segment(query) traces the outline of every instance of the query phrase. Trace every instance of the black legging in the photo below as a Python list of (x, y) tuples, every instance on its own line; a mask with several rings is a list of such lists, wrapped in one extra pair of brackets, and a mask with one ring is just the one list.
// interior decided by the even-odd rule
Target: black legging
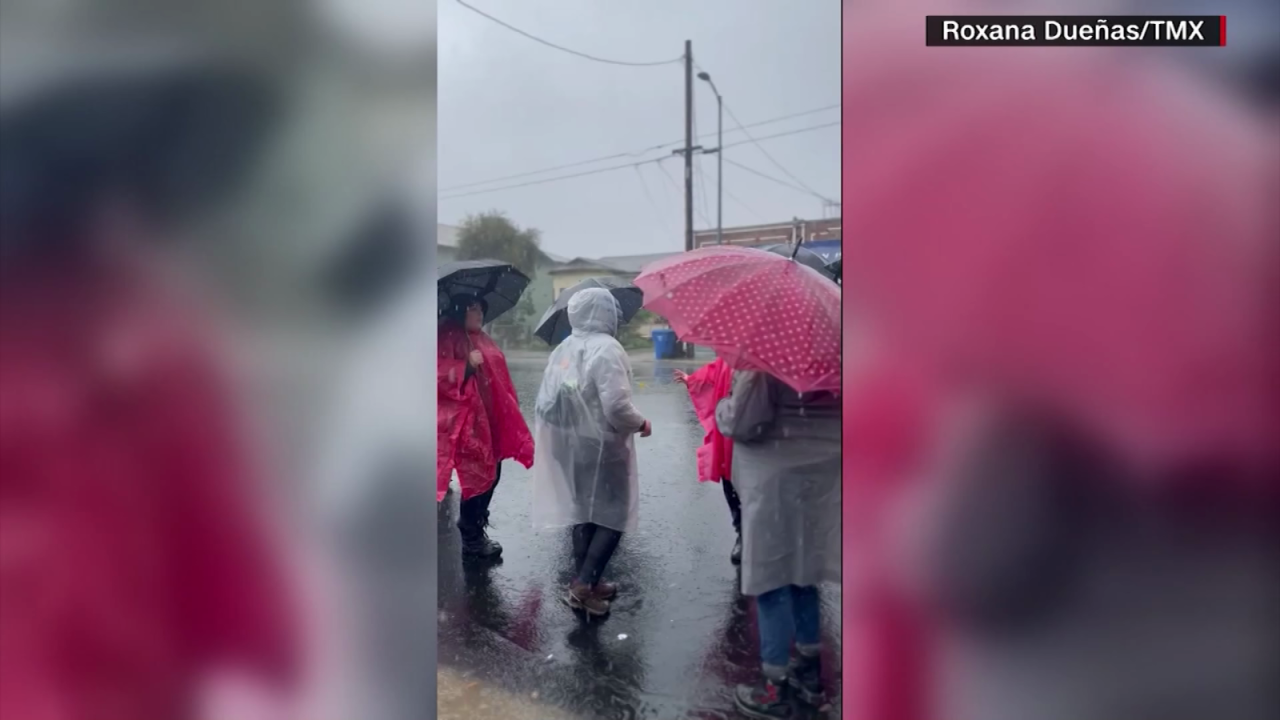
[(621, 532), (591, 523), (575, 525), (573, 531), (573, 545), (578, 574), (576, 579), (581, 584), (592, 587), (598, 583), (622, 536)]
[(731, 513), (734, 529), (740, 531), (741, 529), (741, 503), (735, 488), (732, 483), (728, 478), (722, 478), (721, 483), (725, 498)]
[(473, 536), (481, 534), (489, 525), (489, 508), (495, 490), (501, 479), (501, 462), (497, 466), (493, 485), (484, 493), (460, 502), (458, 525), (464, 535)]

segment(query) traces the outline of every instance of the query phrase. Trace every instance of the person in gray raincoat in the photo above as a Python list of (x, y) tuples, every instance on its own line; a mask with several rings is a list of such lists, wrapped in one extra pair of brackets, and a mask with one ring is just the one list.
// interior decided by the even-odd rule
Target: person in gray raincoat
[(591, 616), (605, 616), (618, 587), (599, 581), (624, 532), (633, 532), (638, 524), (639, 485), (633, 434), (649, 437), (652, 427), (631, 402), (632, 372), (628, 356), (616, 337), (622, 313), (612, 293), (598, 287), (581, 290), (570, 299), (567, 310), (572, 334), (552, 352), (535, 405), (535, 454), (532, 520), (537, 527), (573, 527), (576, 575), (565, 596), (566, 604)]
[[(840, 399), (829, 393), (799, 394), (775, 378), (759, 372), (735, 371), (730, 395), (719, 402), (715, 417), (720, 432), (734, 442), (732, 472), (742, 506), (742, 594), (756, 597), (760, 632), (763, 682), (739, 687), (734, 700), (740, 710), (751, 717), (791, 717), (790, 697), (793, 689), (801, 700), (817, 706), (826, 704), (820, 669), (819, 583), (840, 581), (841, 503)], [(794, 661), (791, 656), (793, 642), (797, 651)]]

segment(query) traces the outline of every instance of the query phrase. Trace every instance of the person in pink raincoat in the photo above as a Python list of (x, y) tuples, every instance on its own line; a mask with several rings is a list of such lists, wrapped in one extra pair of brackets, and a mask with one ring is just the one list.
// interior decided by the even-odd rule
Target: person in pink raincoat
[[(691, 374), (678, 369), (674, 370), (674, 379), (686, 386), (699, 421), (705, 432), (703, 443), (696, 452), (699, 482), (718, 482), (722, 487), (737, 537), (730, 556), (731, 562), (736, 565), (741, 563), (743, 547), (741, 532), (741, 501), (731, 479), (732, 455), (733, 443), (719, 432), (715, 422), (715, 409), (719, 401), (730, 395), (732, 371), (722, 359), (718, 358)], [(839, 275), (823, 265), (820, 257), (802, 248), (797, 255), (808, 265), (815, 268), (838, 283)], [(794, 248), (784, 245), (772, 245), (766, 251), (790, 257)]]
[(696, 453), (699, 482), (719, 482), (723, 490), (737, 537), (730, 556), (731, 562), (739, 565), (742, 555), (741, 522), (741, 503), (731, 479), (732, 455), (732, 442), (721, 434), (715, 424), (715, 409), (718, 402), (730, 393), (732, 371), (722, 360), (718, 358), (692, 374), (688, 374), (678, 369), (674, 371), (675, 380), (685, 385), (688, 390), (695, 412), (705, 432), (704, 441)]

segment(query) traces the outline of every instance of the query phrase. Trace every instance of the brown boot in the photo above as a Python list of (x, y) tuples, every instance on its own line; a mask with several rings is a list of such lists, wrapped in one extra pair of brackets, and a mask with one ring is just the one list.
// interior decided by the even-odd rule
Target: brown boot
[(611, 601), (615, 599), (618, 593), (618, 585), (614, 583), (602, 582), (598, 582), (592, 590), (593, 596), (602, 600)]
[(595, 595), (592, 588), (575, 580), (570, 584), (565, 600), (571, 609), (584, 611), (589, 617), (602, 617), (608, 614), (610, 610), (610, 602)]

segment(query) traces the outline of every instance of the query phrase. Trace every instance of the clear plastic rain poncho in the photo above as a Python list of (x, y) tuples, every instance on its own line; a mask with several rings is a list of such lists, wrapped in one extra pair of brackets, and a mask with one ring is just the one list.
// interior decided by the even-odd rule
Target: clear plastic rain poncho
[(628, 356), (615, 336), (620, 324), (620, 308), (608, 290), (593, 288), (580, 291), (569, 300), (568, 313), (572, 334), (552, 352), (535, 405), (535, 434), (537, 450), (534, 467), (533, 521), (536, 528), (592, 523), (623, 532), (635, 531), (638, 518), (638, 475), (633, 437), (646, 422), (631, 401), (632, 374)]

